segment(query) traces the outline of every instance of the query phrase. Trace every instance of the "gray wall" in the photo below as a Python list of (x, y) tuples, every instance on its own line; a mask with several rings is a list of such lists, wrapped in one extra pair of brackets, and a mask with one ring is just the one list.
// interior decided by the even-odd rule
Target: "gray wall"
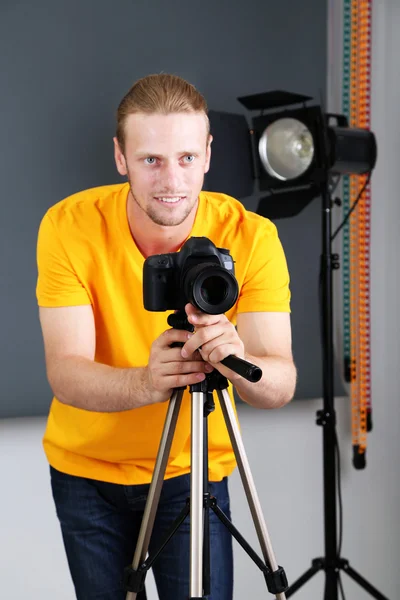
[[(211, 109), (243, 113), (236, 97), (273, 89), (286, 89), (318, 97), (325, 88), (326, 72), (326, 1), (205, 0), (187, 4), (173, 0), (144, 0), (111, 2), (90, 0), (20, 2), (0, 4), (0, 69), (2, 88), (0, 99), (0, 129), (3, 148), (0, 172), (2, 187), (0, 250), (1, 351), (1, 389), (0, 416), (38, 415), (47, 413), (51, 395), (45, 376), (43, 349), (35, 296), (36, 274), (36, 237), (40, 220), (47, 209), (62, 198), (83, 188), (120, 181), (113, 162), (112, 140), (115, 110), (121, 97), (137, 78), (153, 72), (173, 72), (191, 80), (205, 95)], [(294, 352), (299, 371), (298, 398), (321, 396), (320, 349), (317, 309), (317, 293), (320, 244), (320, 205), (315, 201), (296, 218), (277, 222), (291, 272)], [(252, 210), (257, 206), (251, 197), (244, 203)]]

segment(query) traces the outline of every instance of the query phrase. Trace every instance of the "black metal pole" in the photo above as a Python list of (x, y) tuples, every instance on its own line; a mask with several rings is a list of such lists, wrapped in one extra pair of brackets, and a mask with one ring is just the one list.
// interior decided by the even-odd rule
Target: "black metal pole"
[(334, 352), (333, 337), (332, 264), (331, 221), (331, 199), (326, 181), (322, 187), (322, 241), (321, 272), (322, 326), (323, 338), (322, 349), (323, 371), (323, 413), (318, 412), (319, 422), (323, 427), (323, 458), (325, 537), (326, 580), (324, 600), (338, 600), (337, 541), (336, 485), (336, 462), (335, 439), (336, 416), (334, 406)]

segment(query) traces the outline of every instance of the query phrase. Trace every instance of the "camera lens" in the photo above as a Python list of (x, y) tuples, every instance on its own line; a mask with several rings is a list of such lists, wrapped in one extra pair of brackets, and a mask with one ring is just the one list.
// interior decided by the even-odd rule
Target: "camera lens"
[(184, 292), (188, 301), (202, 311), (208, 314), (222, 314), (228, 311), (236, 302), (238, 295), (238, 285), (234, 275), (222, 267), (213, 263), (203, 263), (192, 267), (185, 273), (184, 280)]
[(204, 280), (200, 289), (200, 294), (203, 300), (207, 303), (212, 305), (216, 305), (222, 303), (226, 299), (228, 292), (228, 287), (225, 281), (214, 275), (215, 276), (208, 277)]

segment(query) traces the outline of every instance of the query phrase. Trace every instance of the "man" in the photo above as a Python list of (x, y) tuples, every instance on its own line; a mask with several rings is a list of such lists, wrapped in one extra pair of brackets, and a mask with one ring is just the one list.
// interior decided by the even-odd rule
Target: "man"
[[(114, 143), (116, 167), (129, 183), (101, 187), (78, 193), (49, 208), (41, 223), (38, 241), (38, 275), (37, 294), (45, 349), (47, 376), (54, 394), (43, 444), (50, 464), (53, 495), (78, 600), (122, 600), (125, 596), (122, 581), (123, 569), (132, 559), (170, 397), (174, 388), (199, 382), (215, 368), (232, 382), (242, 400), (257, 408), (276, 408), (288, 403), (294, 394), (296, 375), (291, 349), (289, 279), (284, 254), (273, 223), (248, 211), (237, 201), (225, 195), (200, 191), (212, 157), (206, 101), (193, 86), (175, 75), (151, 75), (135, 83), (119, 105)], [(177, 252), (189, 236), (206, 236), (218, 247), (228, 248), (233, 256), (240, 293), (236, 305), (225, 315), (206, 315), (186, 305), (188, 320), (196, 327), (193, 335), (166, 327), (167, 313), (150, 313), (143, 309), (142, 274), (144, 259), (152, 254)], [(186, 389), (175, 433), (150, 545), (150, 553), (181, 510), (190, 492), (190, 395)], [(183, 600), (189, 597), (189, 526), (186, 521), (154, 564), (154, 574), (160, 600)], [(235, 467), (235, 459), (218, 402), (209, 419), (209, 466), (210, 492), (217, 497), (220, 507), (229, 515), (228, 476)], [(211, 600), (232, 600), (232, 537), (211, 513)], [(250, 383), (222, 365), (220, 361), (231, 353), (261, 366), (264, 375), (258, 383)], [(184, 347), (170, 347), (180, 341)]]

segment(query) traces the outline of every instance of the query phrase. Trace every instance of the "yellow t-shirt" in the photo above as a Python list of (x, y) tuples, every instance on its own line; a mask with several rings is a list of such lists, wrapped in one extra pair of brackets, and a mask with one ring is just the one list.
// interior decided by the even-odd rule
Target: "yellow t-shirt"
[[(119, 368), (147, 366), (151, 344), (168, 327), (167, 318), (170, 312), (148, 312), (143, 308), (142, 274), (144, 260), (130, 232), (126, 209), (129, 187), (128, 183), (95, 188), (72, 195), (49, 209), (43, 218), (39, 229), (37, 255), (38, 267), (37, 298), (40, 307), (55, 307), (92, 304), (96, 333), (95, 361)], [(109, 413), (88, 411), (63, 404), (53, 397), (43, 442), (48, 461), (55, 468), (66, 473), (125, 485), (147, 483), (151, 480), (169, 402), (125, 411)], [(197, 213), (191, 235), (208, 237), (216, 246), (229, 249), (235, 263), (235, 274), (240, 290), (236, 305), (226, 315), (235, 324), (237, 312), (272, 311), (290, 312), (289, 277), (284, 253), (274, 223), (246, 210), (241, 203), (226, 195), (201, 191)], [(209, 477), (216, 482), (231, 473), (236, 464), (222, 412), (216, 398), (216, 409), (209, 417)], [(165, 477), (169, 478), (190, 472), (190, 395), (187, 388), (184, 394), (166, 471)]]

